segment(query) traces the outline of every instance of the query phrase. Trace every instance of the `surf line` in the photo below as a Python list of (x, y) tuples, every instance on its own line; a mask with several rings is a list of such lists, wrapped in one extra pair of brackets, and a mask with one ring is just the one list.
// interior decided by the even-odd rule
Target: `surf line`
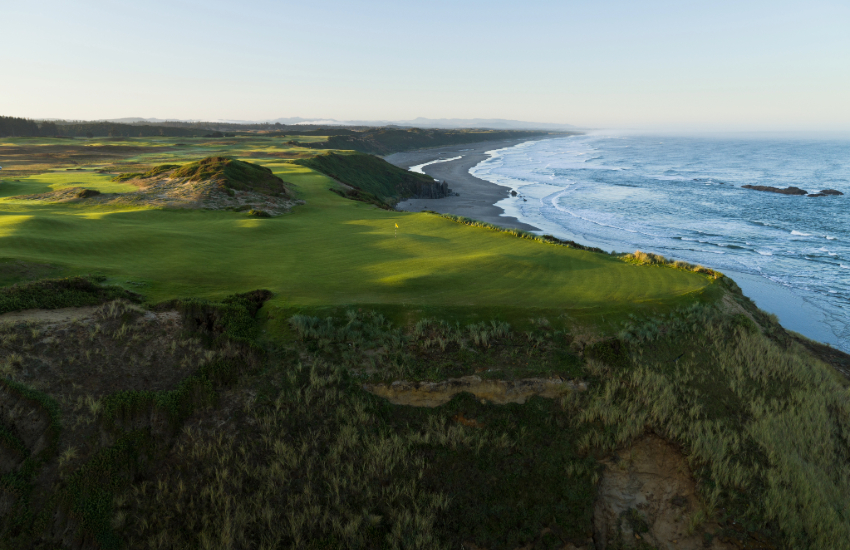
[(413, 166), (408, 169), (409, 171), (417, 173), (424, 174), (423, 168), (433, 164), (447, 162), (461, 159), (464, 156), (458, 156), (453, 158), (443, 159), (439, 159), (424, 163), (419, 165)]

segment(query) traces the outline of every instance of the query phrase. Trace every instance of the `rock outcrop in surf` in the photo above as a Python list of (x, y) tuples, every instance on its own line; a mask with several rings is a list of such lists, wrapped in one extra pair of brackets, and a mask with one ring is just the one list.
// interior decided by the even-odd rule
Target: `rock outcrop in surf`
[(754, 190), (789, 195), (793, 195), (804, 196), (808, 194), (806, 190), (793, 186), (785, 188), (780, 188), (769, 186), (763, 186), (743, 185), (742, 188)]
[(816, 193), (810, 193), (800, 188), (794, 186), (790, 186), (786, 188), (780, 188), (769, 186), (765, 186), (743, 185), (742, 188), (754, 190), (789, 195), (814, 197), (835, 196), (839, 196), (845, 194), (835, 189), (828, 189), (822, 190)]

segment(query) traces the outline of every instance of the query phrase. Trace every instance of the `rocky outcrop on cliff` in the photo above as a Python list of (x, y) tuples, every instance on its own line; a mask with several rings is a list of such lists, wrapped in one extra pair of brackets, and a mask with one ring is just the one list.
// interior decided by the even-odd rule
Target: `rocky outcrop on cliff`
[(409, 198), (424, 199), (437, 199), (446, 197), (454, 194), (448, 186), (447, 182), (434, 181), (432, 184), (420, 184), (414, 195)]

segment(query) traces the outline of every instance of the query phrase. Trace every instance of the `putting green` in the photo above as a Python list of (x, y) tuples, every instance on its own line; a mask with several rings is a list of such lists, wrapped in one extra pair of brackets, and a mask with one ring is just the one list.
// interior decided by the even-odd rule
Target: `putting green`
[[(151, 302), (181, 296), (217, 297), (263, 287), (276, 293), (273, 305), (317, 307), (350, 304), (401, 304), (431, 306), (473, 306), (606, 311), (627, 305), (680, 303), (683, 298), (700, 295), (713, 282), (706, 276), (672, 269), (628, 264), (609, 256), (539, 243), (490, 230), (462, 225), (433, 214), (392, 212), (342, 198), (327, 190), (337, 184), (319, 173), (274, 157), (256, 158), (259, 152), (244, 159), (263, 164), (296, 187), (296, 193), (307, 202), (284, 216), (258, 220), (233, 211), (167, 210), (39, 203), (12, 198), (0, 199), (0, 257), (60, 265), (66, 273), (102, 272), (113, 282), (142, 291)], [(47, 191), (76, 184), (115, 193), (130, 188), (91, 171), (52, 172), (0, 184), (0, 196)], [(250, 149), (249, 143), (239, 142), (238, 150)]]

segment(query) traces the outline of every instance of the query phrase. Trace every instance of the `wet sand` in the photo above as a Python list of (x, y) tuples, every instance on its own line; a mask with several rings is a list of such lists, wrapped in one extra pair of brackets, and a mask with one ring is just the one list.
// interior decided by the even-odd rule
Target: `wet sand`
[[(513, 146), (531, 140), (525, 138), (521, 139), (485, 142), (396, 153), (385, 157), (388, 162), (405, 169), (438, 159), (463, 156), (457, 160), (435, 164), (424, 167), (423, 171), (436, 179), (447, 182), (450, 189), (460, 195), (436, 199), (412, 199), (400, 202), (396, 209), (415, 212), (426, 210), (463, 216), (501, 226), (529, 231), (539, 231), (537, 227), (521, 222), (517, 218), (505, 215), (502, 208), (495, 206), (495, 203), (510, 196), (510, 189), (475, 177), (469, 173), (469, 169), (488, 158), (487, 151)], [(548, 136), (535, 139), (549, 139)]]

